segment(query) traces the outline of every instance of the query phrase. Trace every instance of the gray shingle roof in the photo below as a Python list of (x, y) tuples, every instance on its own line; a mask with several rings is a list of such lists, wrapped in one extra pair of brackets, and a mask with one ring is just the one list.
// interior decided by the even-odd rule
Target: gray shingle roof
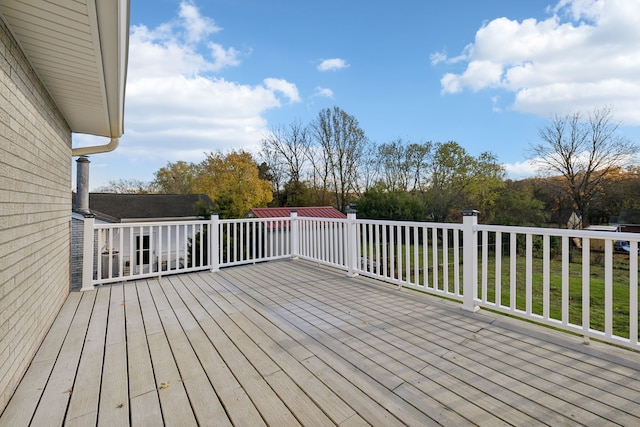
[(196, 204), (200, 199), (209, 210), (213, 209), (214, 204), (206, 194), (126, 194), (104, 193), (89, 193), (89, 209), (95, 214), (96, 218), (109, 222), (120, 222), (124, 220), (143, 220), (167, 218), (193, 218), (197, 217)]

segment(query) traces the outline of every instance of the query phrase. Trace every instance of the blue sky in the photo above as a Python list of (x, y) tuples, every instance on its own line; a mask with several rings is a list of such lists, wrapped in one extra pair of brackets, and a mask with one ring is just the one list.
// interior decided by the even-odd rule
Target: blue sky
[[(619, 133), (640, 144), (640, 2), (625, 0), (482, 0), (448, 0), (444, 2), (417, 0), (370, 0), (366, 2), (338, 0), (131, 0), (131, 29), (124, 134), (116, 151), (92, 156), (90, 185), (92, 189), (120, 179), (153, 180), (153, 173), (168, 163), (180, 160), (199, 162), (210, 151), (240, 149), (258, 153), (261, 137), (272, 127), (313, 120), (321, 109), (337, 106), (356, 118), (370, 140), (381, 143), (400, 138), (410, 142), (456, 141), (474, 156), (491, 150), (506, 167), (510, 178), (530, 177), (535, 171), (526, 163), (528, 145), (538, 141), (538, 131), (553, 114), (590, 113), (596, 108), (612, 107), (614, 118), (623, 124)], [(74, 147), (105, 142), (82, 135), (74, 135)]]

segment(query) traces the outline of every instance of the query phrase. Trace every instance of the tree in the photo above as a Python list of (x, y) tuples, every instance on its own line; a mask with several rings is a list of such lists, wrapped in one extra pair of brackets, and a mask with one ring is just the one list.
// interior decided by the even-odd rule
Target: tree
[(330, 189), (335, 197), (335, 204), (340, 211), (345, 211), (351, 199), (351, 195), (358, 190), (358, 168), (365, 147), (368, 141), (363, 130), (360, 128), (357, 120), (338, 107), (332, 109), (326, 108), (319, 113), (312, 125), (313, 134), (322, 154), (323, 165), (314, 160), (314, 168), (321, 173), (324, 190)]
[(152, 183), (142, 181), (134, 179), (122, 179), (115, 181), (109, 181), (108, 185), (100, 187), (95, 192), (123, 194), (145, 194), (154, 193)]
[(640, 168), (636, 167), (630, 167), (625, 169), (621, 168), (612, 172), (603, 184), (602, 197), (598, 197), (592, 204), (590, 212), (590, 217), (593, 222), (608, 223), (610, 217), (619, 215), (622, 210), (638, 210), (640, 207)]
[(505, 183), (505, 188), (499, 194), (496, 200), (495, 211), (493, 218), (493, 223), (502, 225), (519, 226), (541, 226), (548, 220), (549, 215), (544, 209), (544, 203), (536, 198), (534, 194), (534, 180), (521, 180), (517, 181), (507, 180)]
[(566, 188), (574, 203), (574, 208), (582, 213), (582, 217), (588, 221), (591, 207), (595, 197), (599, 194), (603, 183), (611, 173), (619, 168), (630, 164), (640, 148), (628, 139), (618, 135), (619, 123), (614, 122), (610, 108), (594, 109), (585, 122), (580, 112), (562, 116), (556, 115), (551, 119), (551, 123), (539, 130), (541, 142), (531, 145), (529, 158), (536, 163), (539, 171), (548, 174), (558, 174), (563, 177)]
[(454, 141), (450, 141), (446, 143), (437, 143), (433, 145), (433, 153), (431, 161), (424, 177), (424, 198), (432, 220), (439, 222), (451, 220), (455, 209), (459, 211), (466, 208), (475, 208), (480, 210), (483, 220), (489, 220), (499, 191), (503, 186), (504, 169), (493, 154), (486, 152), (476, 158), (469, 154), (464, 148)]
[(279, 127), (272, 129), (262, 141), (262, 155), (273, 173), (270, 175), (278, 205), (283, 206), (290, 206), (286, 204), (300, 199), (299, 195), (306, 190), (303, 178), (305, 166), (309, 161), (310, 140), (307, 128), (297, 121), (292, 123), (287, 127)]
[(252, 207), (264, 207), (272, 200), (271, 183), (259, 177), (259, 167), (250, 154), (244, 151), (233, 151), (225, 155), (221, 153), (210, 153), (207, 157), (198, 167), (198, 174), (193, 187), (195, 192), (206, 193), (216, 204), (222, 218), (239, 218), (245, 216)]
[(153, 182), (153, 186), (158, 193), (165, 194), (192, 194), (193, 184), (198, 172), (197, 165), (183, 161), (178, 161), (174, 163), (168, 162), (166, 167), (161, 168), (153, 174), (156, 176)]
[(287, 127), (278, 127), (270, 130), (267, 136), (261, 141), (263, 153), (268, 155), (265, 157), (272, 159), (282, 167), (288, 183), (301, 181), (304, 168), (308, 160), (308, 153), (310, 146), (307, 127), (302, 125), (299, 121), (295, 121)]
[(426, 178), (428, 182), (424, 196), (432, 220), (440, 222), (447, 219), (452, 209), (456, 207), (462, 210), (464, 190), (467, 186), (472, 167), (473, 157), (468, 154), (465, 149), (455, 142), (450, 141), (446, 143), (437, 143), (434, 147), (433, 160), (430, 165)]
[(416, 194), (398, 190), (390, 191), (386, 188), (386, 184), (380, 182), (366, 191), (358, 202), (358, 216), (361, 218), (374, 219), (424, 221), (427, 217), (423, 200)]
[(377, 147), (377, 161), (380, 179), (384, 182), (388, 190), (393, 191), (399, 190), (404, 191), (410, 191), (423, 189), (422, 184), (423, 179), (422, 174), (430, 161), (432, 142), (426, 142), (422, 144), (408, 143), (401, 139), (397, 139), (388, 143), (383, 143)]
[(484, 221), (490, 221), (496, 213), (496, 203), (499, 196), (505, 186), (504, 178), (505, 174), (504, 166), (499, 163), (497, 158), (492, 152), (483, 152), (473, 161), (471, 181), (467, 189), (467, 195), (466, 206), (471, 206), (480, 211), (480, 218)]

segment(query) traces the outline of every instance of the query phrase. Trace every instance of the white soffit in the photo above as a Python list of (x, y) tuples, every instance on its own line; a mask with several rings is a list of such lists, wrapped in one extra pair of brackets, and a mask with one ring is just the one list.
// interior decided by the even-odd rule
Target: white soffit
[(10, 29), (30, 63), (64, 116), (73, 132), (115, 138), (120, 137), (123, 132), (124, 102), (128, 48), (129, 16), (129, 0), (0, 0), (0, 14)]

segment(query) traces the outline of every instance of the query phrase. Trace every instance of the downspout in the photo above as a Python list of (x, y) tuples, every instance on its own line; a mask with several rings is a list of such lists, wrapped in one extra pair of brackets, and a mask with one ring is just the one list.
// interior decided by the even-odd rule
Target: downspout
[(110, 139), (109, 143), (105, 145), (101, 145), (85, 147), (72, 148), (72, 156), (84, 156), (94, 154), (109, 152), (114, 150), (118, 147), (119, 143), (119, 137), (115, 137)]

